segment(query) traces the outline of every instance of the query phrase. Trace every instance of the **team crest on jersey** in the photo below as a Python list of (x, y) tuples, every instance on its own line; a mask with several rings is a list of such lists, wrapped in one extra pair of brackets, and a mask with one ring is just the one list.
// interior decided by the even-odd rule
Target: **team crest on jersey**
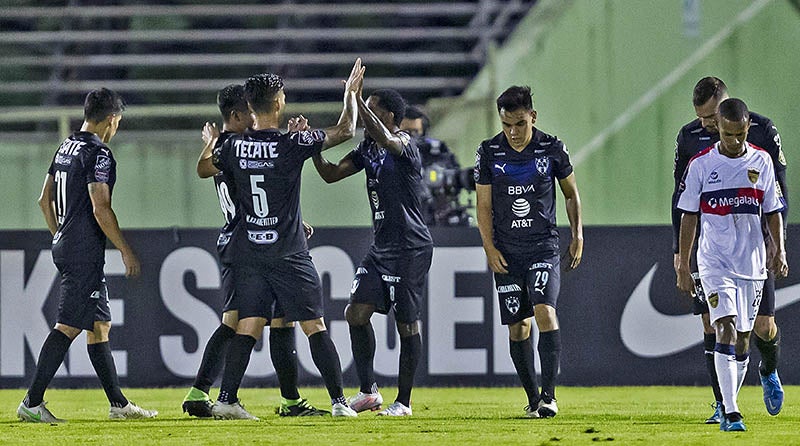
[(518, 312), (520, 308), (520, 304), (519, 297), (515, 296), (509, 296), (505, 298), (505, 304), (509, 312), (514, 315)]
[(713, 308), (717, 308), (717, 307), (719, 303), (719, 296), (717, 292), (714, 292), (709, 295), (708, 294), (707, 300), (708, 304)]
[(708, 181), (708, 184), (713, 184), (720, 183), (722, 179), (719, 179), (719, 175), (717, 171), (715, 170), (710, 173)]
[(541, 158), (536, 158), (535, 163), (537, 171), (541, 176), (546, 177), (548, 176), (550, 169), (550, 159), (547, 157), (539, 157)]
[(751, 183), (755, 184), (758, 180), (760, 173), (757, 169), (751, 168), (750, 167), (747, 171), (748, 178)]

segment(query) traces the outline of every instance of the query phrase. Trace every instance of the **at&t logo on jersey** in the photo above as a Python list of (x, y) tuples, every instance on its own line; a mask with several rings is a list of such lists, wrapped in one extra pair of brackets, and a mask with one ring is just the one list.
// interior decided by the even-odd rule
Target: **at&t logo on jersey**
[(515, 216), (520, 217), (519, 219), (512, 220), (511, 227), (512, 229), (517, 228), (524, 228), (531, 227), (533, 219), (527, 218), (521, 218), (521, 217), (525, 217), (530, 213), (531, 209), (531, 205), (526, 199), (522, 198), (517, 198), (512, 204), (512, 212)]

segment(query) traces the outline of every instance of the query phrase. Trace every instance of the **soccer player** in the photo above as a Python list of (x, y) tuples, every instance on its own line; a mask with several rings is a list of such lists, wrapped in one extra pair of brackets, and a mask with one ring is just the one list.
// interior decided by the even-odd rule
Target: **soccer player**
[(90, 359), (110, 403), (109, 419), (154, 418), (158, 412), (143, 409), (128, 401), (121, 391), (109, 343), (111, 323), (107, 288), (103, 270), (106, 238), (110, 240), (121, 253), (127, 277), (136, 277), (140, 271), (140, 262), (121, 233), (116, 216), (111, 206), (111, 197), (116, 178), (116, 162), (107, 144), (115, 135), (125, 107), (122, 97), (114, 91), (103, 88), (90, 92), (86, 97), (84, 107), (84, 121), (80, 130), (67, 138), (56, 151), (44, 183), (39, 203), (49, 230), (53, 235), (52, 256), (61, 278), (57, 321), (41, 349), (33, 382), (16, 413), (22, 421), (49, 423), (63, 422), (49, 411), (43, 399), (45, 391), (63, 360), (72, 342), (83, 329), (87, 331), (87, 347)]
[[(698, 118), (682, 127), (676, 139), (672, 212), (674, 266), (677, 272), (681, 214), (677, 204), (680, 193), (679, 185), (690, 159), (702, 150), (713, 145), (720, 140), (716, 116), (720, 103), (728, 98), (727, 86), (717, 77), (705, 77), (695, 85), (693, 95), (693, 104)], [(780, 348), (780, 333), (775, 322), (775, 279), (770, 271), (764, 284), (763, 295), (753, 329), (756, 345), (762, 357), (759, 369), (765, 405), (770, 415), (777, 415), (780, 411), (785, 397), (777, 371)], [(774, 124), (769, 118), (750, 112), (750, 126), (747, 138), (748, 142), (767, 151), (774, 167), (778, 194), (784, 205), (782, 213), (784, 225), (788, 223), (787, 216), (788, 211), (787, 200), (786, 163), (781, 146), (780, 136)], [(714, 412), (705, 422), (709, 424), (721, 423), (722, 411), (722, 396), (718, 387), (714, 362), (715, 330), (709, 321), (709, 310), (699, 279), (695, 279), (696, 289), (693, 302), (693, 313), (701, 315), (704, 333), (704, 356), (715, 399)]]
[[(224, 355), (230, 340), (235, 334), (238, 321), (238, 312), (234, 298), (233, 275), (231, 269), (234, 255), (230, 241), (240, 220), (233, 198), (236, 185), (223, 171), (213, 177), (225, 221), (217, 240), (217, 251), (221, 265), (223, 295), (225, 299), (222, 321), (207, 343), (195, 381), (182, 403), (183, 411), (198, 417), (212, 417), (211, 409), (212, 405), (208, 392), (215, 379), (219, 375)], [(271, 359), (276, 372), (281, 390), (281, 405), (279, 411), (280, 416), (302, 416), (325, 415), (329, 412), (317, 409), (300, 397), (297, 385), (297, 360), (295, 346), (294, 323), (285, 321), (278, 317), (274, 317), (270, 322), (269, 341)], [(212, 149), (219, 146), (232, 135), (246, 132), (252, 125), (253, 121), (247, 106), (242, 85), (229, 85), (218, 92), (217, 103), (223, 119), (223, 130), (221, 134), (216, 130), (216, 125), (206, 124), (203, 130), (203, 138), (206, 145), (200, 156), (200, 160), (211, 157)], [(291, 118), (289, 131), (297, 131), (296, 118)], [(314, 229), (304, 223), (305, 235), (309, 238)]]
[(421, 301), (428, 271), (432, 260), (432, 239), (422, 216), (421, 203), (424, 192), (421, 175), (422, 164), (419, 150), (409, 134), (399, 129), (406, 105), (401, 95), (396, 90), (384, 89), (373, 92), (366, 101), (357, 93), (359, 114), (365, 127), (365, 139), (335, 165), (319, 155), (313, 157), (314, 163), (321, 177), (329, 184), (352, 175), (363, 169), (366, 175), (367, 194), (372, 208), (374, 242), (358, 268), (353, 283), (350, 300), (345, 312), (350, 331), (351, 345), (361, 390), (350, 399), (350, 405), (355, 411), (379, 410), (383, 401), (375, 380), (373, 366), (376, 340), (370, 318), (375, 311), (386, 315), (393, 308), (400, 340), (398, 393), (394, 402), (378, 414), (386, 416), (412, 416), (411, 392), (422, 346), (420, 330)]
[(700, 231), (697, 253), (699, 277), (708, 303), (711, 321), (716, 331), (714, 362), (723, 404), (723, 417), (719, 426), (722, 431), (746, 431), (737, 403), (737, 396), (747, 370), (750, 335), (762, 295), (768, 259), (761, 222), (762, 214), (766, 215), (768, 235), (772, 240), (770, 266), (777, 279), (788, 275), (781, 210), (783, 206), (777, 191), (774, 167), (768, 153), (746, 142), (751, 119), (744, 101), (730, 97), (720, 104), (716, 120), (720, 141), (693, 157), (685, 172), (677, 205), (682, 213), (677, 269), (677, 285), (682, 291), (691, 292), (696, 288), (691, 273), (690, 259), (699, 217)]
[[(489, 266), (494, 273), (502, 324), (508, 325), (511, 357), (528, 398), (525, 415), (531, 418), (554, 417), (558, 412), (555, 395), (555, 387), (560, 361), (561, 341), (556, 309), (560, 286), (559, 236), (556, 228), (555, 189), (556, 182), (564, 195), (571, 233), (566, 270), (577, 268), (582, 258), (583, 240), (580, 197), (566, 146), (557, 138), (534, 127), (538, 112), (533, 108), (530, 87), (511, 86), (498, 97), (496, 103), (503, 131), (480, 145), (477, 151), (475, 172), (478, 225)], [(540, 332), (538, 346), (542, 371), (542, 388), (540, 394), (535, 372), (531, 330), (532, 316)]]
[(263, 74), (250, 77), (245, 84), (245, 97), (254, 119), (252, 132), (231, 136), (208, 158), (198, 161), (198, 173), (203, 177), (212, 176), (224, 170), (236, 184), (235, 202), (243, 220), (234, 233), (232, 241), (236, 254), (233, 265), (235, 297), (239, 313), (236, 334), (230, 342), (218, 401), (211, 407), (215, 418), (254, 419), (239, 403), (237, 393), (253, 347), (260, 337), (267, 320), (271, 318), (273, 303), (279, 304), (287, 321), (297, 321), (308, 338), (313, 359), (323, 378), (331, 398), (333, 416), (357, 416), (356, 412), (349, 408), (343, 394), (340, 362), (336, 350), (323, 321), (322, 293), (320, 279), (309, 255), (299, 205), (301, 172), (304, 160), (324, 149), (337, 145), (352, 137), (355, 131), (356, 111), (355, 93), (359, 90), (364, 71), (358, 58), (345, 85), (343, 110), (337, 125), (323, 130), (281, 133), (278, 128), (286, 104), (282, 78), (273, 74)]

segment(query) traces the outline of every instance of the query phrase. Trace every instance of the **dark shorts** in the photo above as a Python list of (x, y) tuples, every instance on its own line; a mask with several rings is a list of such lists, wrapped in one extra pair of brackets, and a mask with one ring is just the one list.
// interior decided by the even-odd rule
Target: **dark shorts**
[[(762, 298), (758, 310), (757, 315), (762, 316), (775, 316), (775, 278), (773, 272), (768, 272), (768, 277), (764, 282)], [(696, 292), (693, 301), (693, 314), (697, 315), (708, 314), (709, 310), (704, 294), (698, 280), (696, 280)]]
[(94, 321), (111, 321), (107, 288), (103, 270), (103, 263), (78, 264), (57, 262), (56, 265), (59, 271), (61, 280), (57, 322), (61, 324), (86, 330), (94, 330)]
[(429, 245), (420, 248), (378, 253), (370, 250), (361, 263), (357, 270), (351, 290), (350, 302), (354, 303), (374, 305), (378, 313), (386, 314), (393, 309), (396, 321), (403, 323), (412, 323), (420, 320), (422, 299), (425, 285), (432, 258), (433, 246)]
[(516, 323), (534, 316), (534, 305), (543, 304), (556, 308), (560, 287), (560, 259), (558, 255), (552, 255), (543, 259), (531, 261), (525, 264), (525, 273), (519, 273), (523, 268), (519, 265), (512, 266), (508, 256), (504, 256), (509, 264), (509, 274), (494, 274), (502, 325), (508, 325)]
[(309, 253), (306, 251), (278, 259), (261, 259), (253, 258), (235, 263), (233, 267), (235, 286), (235, 300), (240, 320), (249, 317), (260, 317), (271, 320), (282, 308), (286, 321), (302, 321), (318, 319), (324, 315), (321, 281)]
[(223, 313), (230, 311), (237, 311), (238, 307), (235, 298), (235, 288), (234, 275), (232, 265), (224, 263), (221, 266), (221, 292), (224, 299)]

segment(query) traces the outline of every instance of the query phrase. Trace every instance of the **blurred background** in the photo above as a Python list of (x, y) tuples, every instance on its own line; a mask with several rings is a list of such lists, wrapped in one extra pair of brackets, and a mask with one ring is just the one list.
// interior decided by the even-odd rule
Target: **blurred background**
[[(680, 127), (695, 117), (691, 102), (692, 87), (703, 76), (714, 75), (727, 82), (731, 96), (744, 99), (752, 110), (772, 118), (780, 131), (789, 168), (791, 207), (798, 209), (799, 176), (793, 173), (800, 133), (796, 123), (800, 85), (800, 0), (516, 0), (339, 2), (329, 1), (228, 2), (187, 1), (1, 1), (0, 6), (0, 182), (3, 193), (0, 229), (45, 228), (35, 202), (51, 158), (61, 139), (81, 125), (83, 97), (89, 90), (103, 86), (122, 92), (129, 105), (112, 147), (120, 165), (114, 206), (123, 228), (218, 227), (222, 221), (212, 183), (196, 178), (195, 163), (201, 147), (200, 130), (205, 121), (221, 121), (215, 105), (215, 91), (258, 72), (273, 72), (285, 77), (289, 116), (302, 113), (319, 128), (334, 124), (341, 109), (341, 84), (357, 56), (366, 64), (365, 94), (377, 88), (397, 88), (411, 104), (420, 104), (432, 120), (429, 135), (445, 142), (464, 168), (472, 165), (477, 144), (501, 131), (493, 100), (512, 83), (532, 86), (539, 128), (562, 139), (569, 147), (583, 201), (585, 225), (668, 225), (675, 137)], [(361, 175), (328, 187), (309, 165), (304, 171), (302, 203), (305, 219), (317, 226), (365, 226), (371, 223)], [(359, 141), (355, 139), (327, 153), (338, 160)], [(468, 208), (475, 196), (456, 188), (459, 205)], [(558, 205), (560, 224), (567, 224), (562, 205)], [(800, 212), (791, 212), (789, 222), (800, 222)]]

